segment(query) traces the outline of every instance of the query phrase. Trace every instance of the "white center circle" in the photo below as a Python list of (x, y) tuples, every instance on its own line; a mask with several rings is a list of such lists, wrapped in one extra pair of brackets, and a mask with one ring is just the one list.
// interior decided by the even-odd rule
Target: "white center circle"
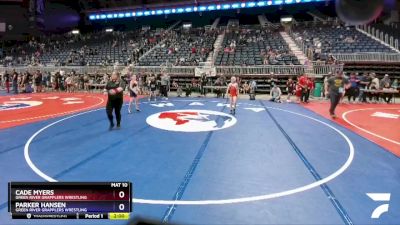
[[(239, 198), (221, 199), (199, 200), (171, 200), (149, 199), (132, 198), (133, 203), (140, 204), (172, 205), (170, 204), (179, 205), (212, 205), (231, 204), (258, 201), (277, 198), (303, 192), (315, 188), (332, 180), (339, 176), (348, 169), (354, 159), (355, 151), (353, 144), (349, 138), (341, 131), (330, 124), (312, 117), (299, 113), (279, 108), (271, 107), (264, 107), (267, 109), (275, 110), (299, 116), (319, 123), (333, 130), (345, 140), (348, 146), (349, 152), (348, 158), (347, 158), (345, 163), (336, 171), (326, 177), (311, 183), (291, 189), (278, 192), (252, 196)], [(26, 161), (29, 166), (37, 175), (50, 182), (58, 182), (57, 180), (49, 176), (40, 170), (32, 161), (29, 154), (29, 147), (35, 137), (45, 130), (57, 124), (69, 119), (100, 110), (102, 109), (97, 109), (85, 112), (84, 112), (67, 117), (54, 122), (42, 128), (36, 132), (29, 138), (24, 147), (24, 156)], [(244, 103), (247, 105), (261, 107), (258, 105), (248, 104)]]
[(160, 112), (152, 115), (147, 118), (146, 121), (150, 126), (164, 130), (180, 132), (205, 132), (219, 130), (231, 127), (237, 122), (236, 118), (228, 114), (222, 112), (206, 110), (188, 109), (190, 110), (175, 110)]

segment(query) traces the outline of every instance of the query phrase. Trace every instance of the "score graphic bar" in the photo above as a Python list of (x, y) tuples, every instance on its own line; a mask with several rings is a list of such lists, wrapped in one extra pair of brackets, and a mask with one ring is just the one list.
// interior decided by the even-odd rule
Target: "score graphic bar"
[(37, 182), (10, 182), (9, 185), (8, 210), (11, 214), (13, 219), (129, 219), (129, 213), (132, 212), (132, 184), (129, 182), (61, 182), (57, 183)]

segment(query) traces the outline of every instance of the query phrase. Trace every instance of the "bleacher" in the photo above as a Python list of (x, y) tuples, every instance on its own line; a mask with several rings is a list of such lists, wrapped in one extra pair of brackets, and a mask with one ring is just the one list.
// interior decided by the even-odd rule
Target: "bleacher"
[[(231, 31), (225, 34), (224, 40), (222, 44), (223, 48), (218, 54), (216, 58), (215, 65), (226, 66), (251, 66), (255, 65), (258, 66), (267, 64), (270, 65), (298, 65), (299, 63), (298, 59), (293, 55), (289, 53), (289, 48), (278, 32), (270, 31), (263, 28), (242, 28), (237, 31)], [(275, 57), (267, 57), (268, 52), (269, 51), (274, 52)], [(268, 63), (264, 63), (264, 56), (268, 58)]]
[(314, 60), (319, 59), (315, 57), (327, 57), (326, 54), (351, 53), (395, 53), (395, 51), (379, 42), (358, 31), (353, 27), (349, 27), (326, 25), (315, 26), (313, 25), (305, 25), (301, 24), (293, 28), (293, 35), (297, 38), (301, 38), (304, 42), (306, 48), (320, 49), (321, 53), (319, 56), (314, 55)]
[(373, 23), (375, 24), (370, 24), (370, 26), (375, 28), (382, 32), (391, 36), (396, 39), (400, 39), (400, 26), (396, 23), (395, 23), (388, 25), (381, 23)]
[[(34, 54), (39, 48), (39, 44), (45, 44), (45, 48), (37, 59), (41, 62), (35, 67), (46, 66), (49, 70), (54, 71), (60, 66), (73, 68), (85, 67), (81, 71), (92, 71), (87, 74), (102, 74), (102, 68), (106, 68), (108, 74), (113, 70), (116, 61), (120, 66), (118, 70), (123, 71), (129, 57), (136, 64), (134, 72), (140, 74), (158, 73), (162, 67), (181, 85), (190, 83), (195, 73), (195, 67), (199, 66), (208, 59), (215, 59), (214, 65), (218, 76), (223, 74), (229, 77), (233, 75), (240, 77), (245, 81), (256, 79), (259, 86), (258, 92), (268, 93), (271, 86), (270, 75), (279, 77), (278, 85), (283, 87), (289, 75), (293, 77), (308, 71), (290, 51), (289, 47), (279, 32), (271, 28), (262, 28), (258, 25), (240, 25), (237, 20), (237, 26), (231, 27), (227, 26), (211, 31), (204, 27), (186, 29), (182, 28), (176, 28), (167, 33), (152, 30), (146, 31), (102, 32), (86, 34), (51, 37), (44, 41), (32, 46), (27, 43), (19, 46), (12, 56), (17, 57), (21, 49), (25, 50), (26, 55)], [(375, 52), (381, 54), (385, 54), (393, 52), (390, 48), (351, 27), (334, 27), (326, 25), (304, 25), (299, 22), (292, 32), (303, 40), (307, 48), (321, 47), (321, 54), (316, 54), (315, 60), (327, 58), (329, 54), (339, 54), (368, 53)], [(398, 77), (398, 67), (389, 68), (383, 67), (378, 67), (367, 70), (365, 65), (358, 66), (346, 62), (345, 72), (357, 72), (370, 71), (379, 74), (387, 73), (394, 77)], [(315, 63), (312, 69), (318, 79), (337, 69), (332, 69), (330, 65), (323, 64), (319, 66)], [(224, 32), (220, 51), (211, 58), (216, 38)], [(140, 48), (137, 58), (133, 57), (134, 52)], [(339, 66), (343, 70), (343, 65)]]
[(209, 30), (205, 30), (205, 28), (192, 28), (188, 29), (184, 28), (180, 28), (175, 30), (168, 35), (164, 43), (161, 44), (154, 49), (147, 55), (140, 59), (139, 66), (158, 66), (167, 64), (171, 64), (177, 66), (196, 66), (203, 62), (205, 62), (210, 52), (213, 52), (213, 45), (218, 35), (218, 31)]
[[(22, 62), (15, 60), (12, 65), (16, 66), (37, 65), (80, 66), (90, 66), (113, 65), (117, 62), (120, 64), (128, 64), (129, 62), (134, 62), (135, 58), (138, 59), (140, 55), (147, 51), (161, 40), (161, 38), (157, 31), (152, 30), (147, 31), (113, 32), (109, 33), (101, 32), (79, 35), (63, 35), (64, 39), (58, 36), (47, 38), (43, 38), (43, 41), (36, 41), (22, 45), (21, 47), (17, 47), (8, 55), (14, 59), (23, 58)], [(35, 62), (30, 58), (35, 54)], [(136, 51), (137, 57), (134, 56)], [(25, 60), (27, 58), (30, 60)]]
[(311, 10), (307, 13), (313, 16), (314, 18), (314, 16), (321, 20), (326, 21), (331, 20), (331, 17), (328, 16), (318, 10), (315, 9)]

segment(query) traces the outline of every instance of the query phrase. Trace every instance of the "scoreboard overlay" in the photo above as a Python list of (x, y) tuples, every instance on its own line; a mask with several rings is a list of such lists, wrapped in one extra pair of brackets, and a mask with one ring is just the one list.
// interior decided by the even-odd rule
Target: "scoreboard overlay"
[(8, 210), (11, 214), (13, 219), (128, 219), (132, 210), (132, 186), (131, 182), (53, 182), (9, 182), (8, 197)]

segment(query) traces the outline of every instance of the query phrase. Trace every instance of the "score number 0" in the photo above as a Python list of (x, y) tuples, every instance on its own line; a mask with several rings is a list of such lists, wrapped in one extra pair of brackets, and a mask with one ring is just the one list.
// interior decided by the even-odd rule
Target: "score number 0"
[[(119, 191), (118, 196), (121, 200), (122, 199), (125, 197), (125, 192), (123, 191)], [(120, 211), (123, 211), (125, 208), (125, 206), (122, 202), (118, 207)], [(128, 183), (120, 183), (122, 187), (128, 187)]]
[[(124, 191), (120, 191), (118, 195), (119, 197), (119, 198), (123, 199), (125, 196), (125, 192)], [(122, 203), (120, 204), (119, 205), (119, 210), (122, 211), (125, 209), (125, 205)]]

